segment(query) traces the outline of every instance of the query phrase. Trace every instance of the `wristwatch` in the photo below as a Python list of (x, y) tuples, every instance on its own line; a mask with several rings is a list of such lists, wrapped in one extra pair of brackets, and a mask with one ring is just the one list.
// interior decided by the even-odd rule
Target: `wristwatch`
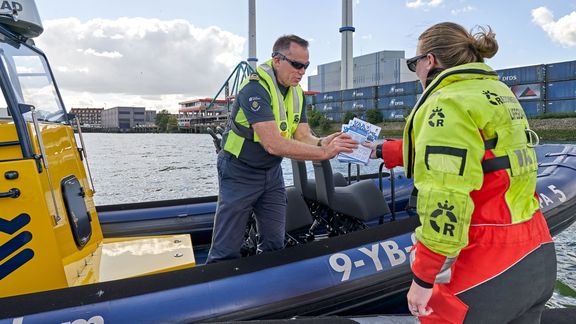
[(375, 154), (377, 158), (382, 159), (382, 148), (383, 144), (378, 144), (375, 149)]

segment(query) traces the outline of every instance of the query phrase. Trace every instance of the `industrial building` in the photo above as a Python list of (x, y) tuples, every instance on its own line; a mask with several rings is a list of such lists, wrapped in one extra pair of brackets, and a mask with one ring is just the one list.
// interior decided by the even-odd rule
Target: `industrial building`
[[(208, 127), (213, 127), (225, 123), (228, 117), (229, 111), (229, 106), (231, 103), (226, 100), (215, 100), (212, 104), (212, 99), (208, 98), (197, 99), (181, 102), (179, 104), (180, 106), (177, 119), (178, 119), (178, 127), (181, 132), (197, 132)], [(212, 106), (210, 107), (211, 102)]]
[(79, 121), (83, 127), (94, 128), (101, 128), (102, 125), (101, 120), (102, 112), (105, 108), (91, 108), (87, 107), (85, 108), (71, 108), (70, 113), (74, 114)]
[(155, 128), (155, 123), (156, 111), (146, 111), (145, 107), (113, 107), (102, 111), (102, 129), (109, 131), (116, 131), (125, 132), (132, 131), (136, 129), (148, 130), (149, 129)]
[[(401, 50), (397, 51), (382, 51), (364, 55), (353, 58), (353, 88), (357, 88), (405, 82), (417, 80), (416, 75), (408, 69), (406, 65), (405, 52)], [(308, 90), (312, 91), (325, 92), (337, 91), (341, 90), (341, 61), (335, 61), (330, 63), (319, 65), (317, 75), (308, 76)]]

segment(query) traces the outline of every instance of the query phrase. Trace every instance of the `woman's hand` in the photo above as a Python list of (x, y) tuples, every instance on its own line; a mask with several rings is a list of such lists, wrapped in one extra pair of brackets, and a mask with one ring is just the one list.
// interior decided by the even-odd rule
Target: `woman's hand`
[(418, 317), (423, 316), (428, 316), (433, 312), (432, 308), (428, 307), (427, 306), (432, 294), (432, 288), (425, 288), (412, 281), (411, 286), (407, 295), (408, 305), (409, 310), (411, 314)]

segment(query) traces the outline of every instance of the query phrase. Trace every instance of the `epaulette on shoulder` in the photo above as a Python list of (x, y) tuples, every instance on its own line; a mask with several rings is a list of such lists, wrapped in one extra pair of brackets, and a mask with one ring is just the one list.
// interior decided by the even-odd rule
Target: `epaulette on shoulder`
[(259, 75), (256, 73), (252, 73), (251, 75), (250, 73), (249, 80), (252, 81), (259, 81), (260, 79)]

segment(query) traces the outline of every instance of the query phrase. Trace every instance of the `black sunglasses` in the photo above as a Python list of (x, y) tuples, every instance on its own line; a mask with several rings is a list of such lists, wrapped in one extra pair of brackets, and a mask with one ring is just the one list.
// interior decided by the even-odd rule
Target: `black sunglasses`
[(279, 52), (274, 52), (273, 54), (272, 52), (272, 57), (274, 57), (279, 56), (280, 58), (281, 59), (286, 61), (293, 67), (298, 70), (303, 69), (301, 68), (307, 69), (310, 64), (310, 62), (306, 63), (305, 64), (297, 61), (292, 60), (288, 58), (283, 54)]
[(413, 72), (416, 72), (416, 66), (418, 61), (428, 55), (428, 53), (420, 55), (419, 55), (409, 59), (406, 62), (408, 69)]

